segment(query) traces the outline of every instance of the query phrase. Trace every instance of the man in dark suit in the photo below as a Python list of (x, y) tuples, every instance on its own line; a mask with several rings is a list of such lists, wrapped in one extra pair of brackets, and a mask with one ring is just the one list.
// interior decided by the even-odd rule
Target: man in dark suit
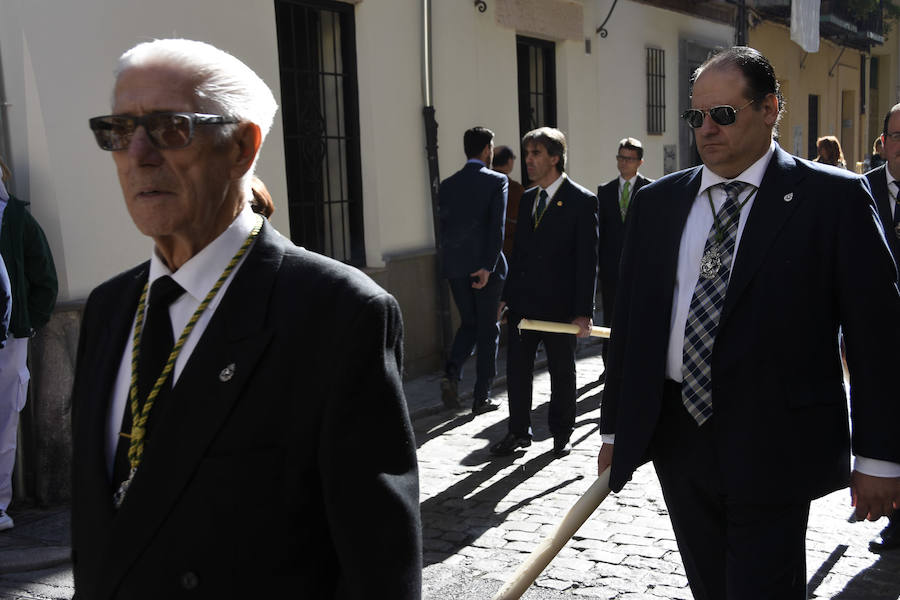
[[(900, 184), (900, 104), (895, 104), (884, 117), (883, 132), (879, 139), (882, 147), (880, 154), (887, 160), (866, 174), (883, 228), (896, 263), (900, 257), (900, 210), (897, 206), (898, 188)], [(872, 550), (880, 552), (900, 548), (900, 513), (896, 509), (891, 513), (888, 525), (880, 532), (879, 538), (869, 545)], [(851, 383), (853, 378), (851, 372)]]
[(452, 345), (441, 384), (443, 402), (447, 408), (459, 408), (458, 385), (466, 359), (477, 349), (476, 377), (473, 396), (473, 414), (480, 414), (498, 409), (500, 404), (490, 398), (491, 385), (496, 372), (496, 359), (500, 328), (497, 319), (498, 305), (508, 265), (502, 250), (508, 184), (506, 176), (489, 169), (493, 153), (493, 132), (483, 127), (474, 127), (464, 133), (464, 149), (468, 160), (464, 167), (441, 183), (439, 193), (439, 205), (442, 275), (447, 278), (461, 321)]
[(515, 164), (516, 156), (508, 146), (500, 146), (495, 149), (492, 165), (493, 170), (505, 174), (508, 178), (508, 194), (505, 221), (505, 226), (503, 248), (504, 255), (508, 257), (511, 254), (517, 225), (518, 212), (521, 198), (525, 190), (523, 185), (511, 177)]
[(277, 107), (268, 86), (239, 60), (207, 44), (185, 40), (158, 40), (136, 46), (118, 60), (112, 115), (90, 119), (99, 146), (112, 152), (128, 211), (139, 230), (155, 241), (152, 259), (108, 281), (92, 292), (84, 310), (73, 395), (74, 438), (72, 520), (73, 561), (76, 599), (234, 598), (296, 592), (307, 598), (369, 598), (373, 589), (389, 598), (420, 598), (421, 542), (415, 445), (401, 387), (401, 319), (396, 301), (357, 270), (292, 245), (250, 208), (252, 169)]
[(523, 318), (575, 323), (579, 328), (578, 337), (588, 337), (591, 329), (597, 265), (598, 232), (596, 196), (566, 176), (565, 169), (567, 154), (565, 137), (558, 129), (543, 127), (525, 134), (523, 141), (529, 178), (535, 185), (522, 196), (518, 220), (519, 225), (510, 262), (510, 270), (502, 296), (501, 309), (508, 308), (507, 381), (510, 413), (507, 435), (489, 449), (495, 455), (509, 455), (518, 448), (530, 446), (532, 436), (531, 413), (533, 369), (538, 344), (543, 341), (551, 380), (551, 396), (549, 410), (549, 428), (554, 440), (553, 452), (556, 457), (566, 456), (571, 450), (570, 439), (575, 420), (575, 357), (576, 339), (573, 335), (518, 330), (518, 322)]
[[(654, 180), (642, 176), (638, 171), (643, 162), (643, 148), (641, 142), (635, 138), (627, 137), (619, 142), (616, 160), (619, 176), (598, 188), (599, 220), (599, 238), (600, 242), (598, 279), (602, 301), (604, 322), (608, 326), (612, 321), (624, 231), (624, 224), (630, 200), (640, 188)], [(608, 341), (603, 344), (603, 358), (606, 363), (608, 348)], [(606, 369), (600, 376), (600, 382), (605, 381)]]
[[(644, 187), (633, 200), (628, 217), (600, 426), (603, 442), (597, 462), (601, 471), (611, 464), (610, 487), (618, 492), (641, 463), (653, 459), (695, 599), (806, 599), (805, 532), (811, 500), (850, 484), (858, 516), (876, 519), (900, 499), (900, 442), (891, 425), (900, 417), (892, 375), (900, 358), (900, 301), (896, 271), (863, 179), (788, 155), (771, 138), (781, 110), (778, 82), (768, 60), (753, 48), (734, 47), (711, 58), (695, 72), (691, 108), (683, 116), (693, 128), (703, 166), (672, 174)], [(851, 477), (847, 405), (838, 348), (838, 327), (843, 327), (853, 381), (851, 394), (855, 467)]]

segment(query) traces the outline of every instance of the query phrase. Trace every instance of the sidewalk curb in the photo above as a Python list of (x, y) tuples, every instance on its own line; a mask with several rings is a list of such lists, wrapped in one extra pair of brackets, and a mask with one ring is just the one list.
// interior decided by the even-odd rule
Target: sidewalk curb
[(45, 569), (69, 563), (71, 562), (71, 548), (67, 546), (38, 546), (40, 547), (22, 548), (0, 551), (0, 574), (5, 574), (34, 571)]

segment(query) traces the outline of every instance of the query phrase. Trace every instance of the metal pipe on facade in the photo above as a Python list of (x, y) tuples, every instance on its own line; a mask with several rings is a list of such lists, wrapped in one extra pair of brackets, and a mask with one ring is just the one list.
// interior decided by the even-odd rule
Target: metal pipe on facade
[(436, 251), (436, 264), (435, 280), (438, 316), (440, 327), (440, 344), (442, 360), (445, 363), (449, 353), (449, 345), (452, 339), (452, 327), (448, 288), (441, 275), (440, 236), (438, 195), (440, 182), (438, 156), (437, 131), (438, 125), (436, 121), (432, 97), (431, 0), (422, 0), (423, 17), (422, 80), (423, 104), (423, 114), (425, 129), (427, 159), (435, 245)]

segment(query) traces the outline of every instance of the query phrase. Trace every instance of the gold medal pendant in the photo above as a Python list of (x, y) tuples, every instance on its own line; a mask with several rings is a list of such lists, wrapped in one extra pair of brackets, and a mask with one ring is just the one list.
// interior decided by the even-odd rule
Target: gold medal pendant
[(717, 245), (714, 245), (708, 249), (701, 259), (700, 266), (700, 276), (707, 280), (712, 279), (717, 276), (722, 265), (722, 262)]

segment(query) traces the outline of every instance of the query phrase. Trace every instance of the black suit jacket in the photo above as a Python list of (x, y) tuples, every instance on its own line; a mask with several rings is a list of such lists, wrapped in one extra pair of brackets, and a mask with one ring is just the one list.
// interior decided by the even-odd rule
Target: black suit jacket
[[(74, 573), (77, 599), (241, 598), (265, 595), (311, 598), (368, 598), (374, 589), (391, 598), (420, 598), (421, 554), (419, 501), (415, 444), (400, 383), (402, 321), (395, 300), (357, 270), (298, 248), (266, 224), (229, 288), (156, 420), (141, 464), (118, 515), (113, 509), (104, 451), (108, 406), (121, 355), (128, 340), (137, 300), (148, 273), (148, 262), (116, 277), (93, 290), (84, 311), (73, 396), (74, 438), (72, 523)], [(233, 377), (219, 376), (231, 364)]]
[[(837, 330), (842, 325), (852, 380), (853, 450), (859, 455), (900, 463), (900, 440), (894, 429), (900, 415), (893, 376), (900, 361), (900, 295), (897, 288), (897, 274), (864, 180), (847, 172), (796, 158), (777, 148), (766, 172), (742, 234), (716, 336), (712, 359), (713, 428), (728, 494), (756, 502), (808, 500), (848, 485), (850, 439)], [(686, 218), (700, 187), (700, 167), (669, 175), (643, 188), (629, 209), (609, 360), (609, 371), (601, 410), (601, 433), (616, 433), (610, 486), (618, 491), (646, 457), (660, 411), (679, 245)]]
[(871, 190), (886, 237), (895, 258), (900, 257), (900, 241), (894, 231), (893, 222), (893, 217), (890, 205), (891, 199), (887, 185), (887, 181), (885, 172), (886, 164), (883, 165), (866, 173), (865, 176), (869, 183)]
[[(598, 275), (599, 283), (604, 294), (604, 314), (608, 318), (611, 312), (611, 307), (606, 303), (611, 303), (614, 298), (618, 277), (619, 266), (625, 229), (619, 205), (619, 177), (616, 178), (598, 188), (599, 230), (599, 266)], [(635, 198), (638, 191), (645, 185), (653, 181), (638, 173), (631, 194), (631, 200)]]
[(439, 214), (441, 230), (441, 245), (442, 275), (447, 278), (467, 277), (472, 273), (482, 268), (504, 279), (507, 272), (507, 262), (502, 252), (508, 185), (507, 176), (470, 161), (459, 171), (442, 182), (439, 191)]
[(589, 191), (566, 177), (549, 204), (536, 230), (533, 225), (532, 211), (539, 188), (534, 187), (526, 191), (521, 199), (517, 230), (509, 271), (502, 298), (513, 311), (527, 318), (568, 322), (579, 316), (590, 317), (593, 311), (593, 301), (596, 282), (598, 242), (597, 198)]

